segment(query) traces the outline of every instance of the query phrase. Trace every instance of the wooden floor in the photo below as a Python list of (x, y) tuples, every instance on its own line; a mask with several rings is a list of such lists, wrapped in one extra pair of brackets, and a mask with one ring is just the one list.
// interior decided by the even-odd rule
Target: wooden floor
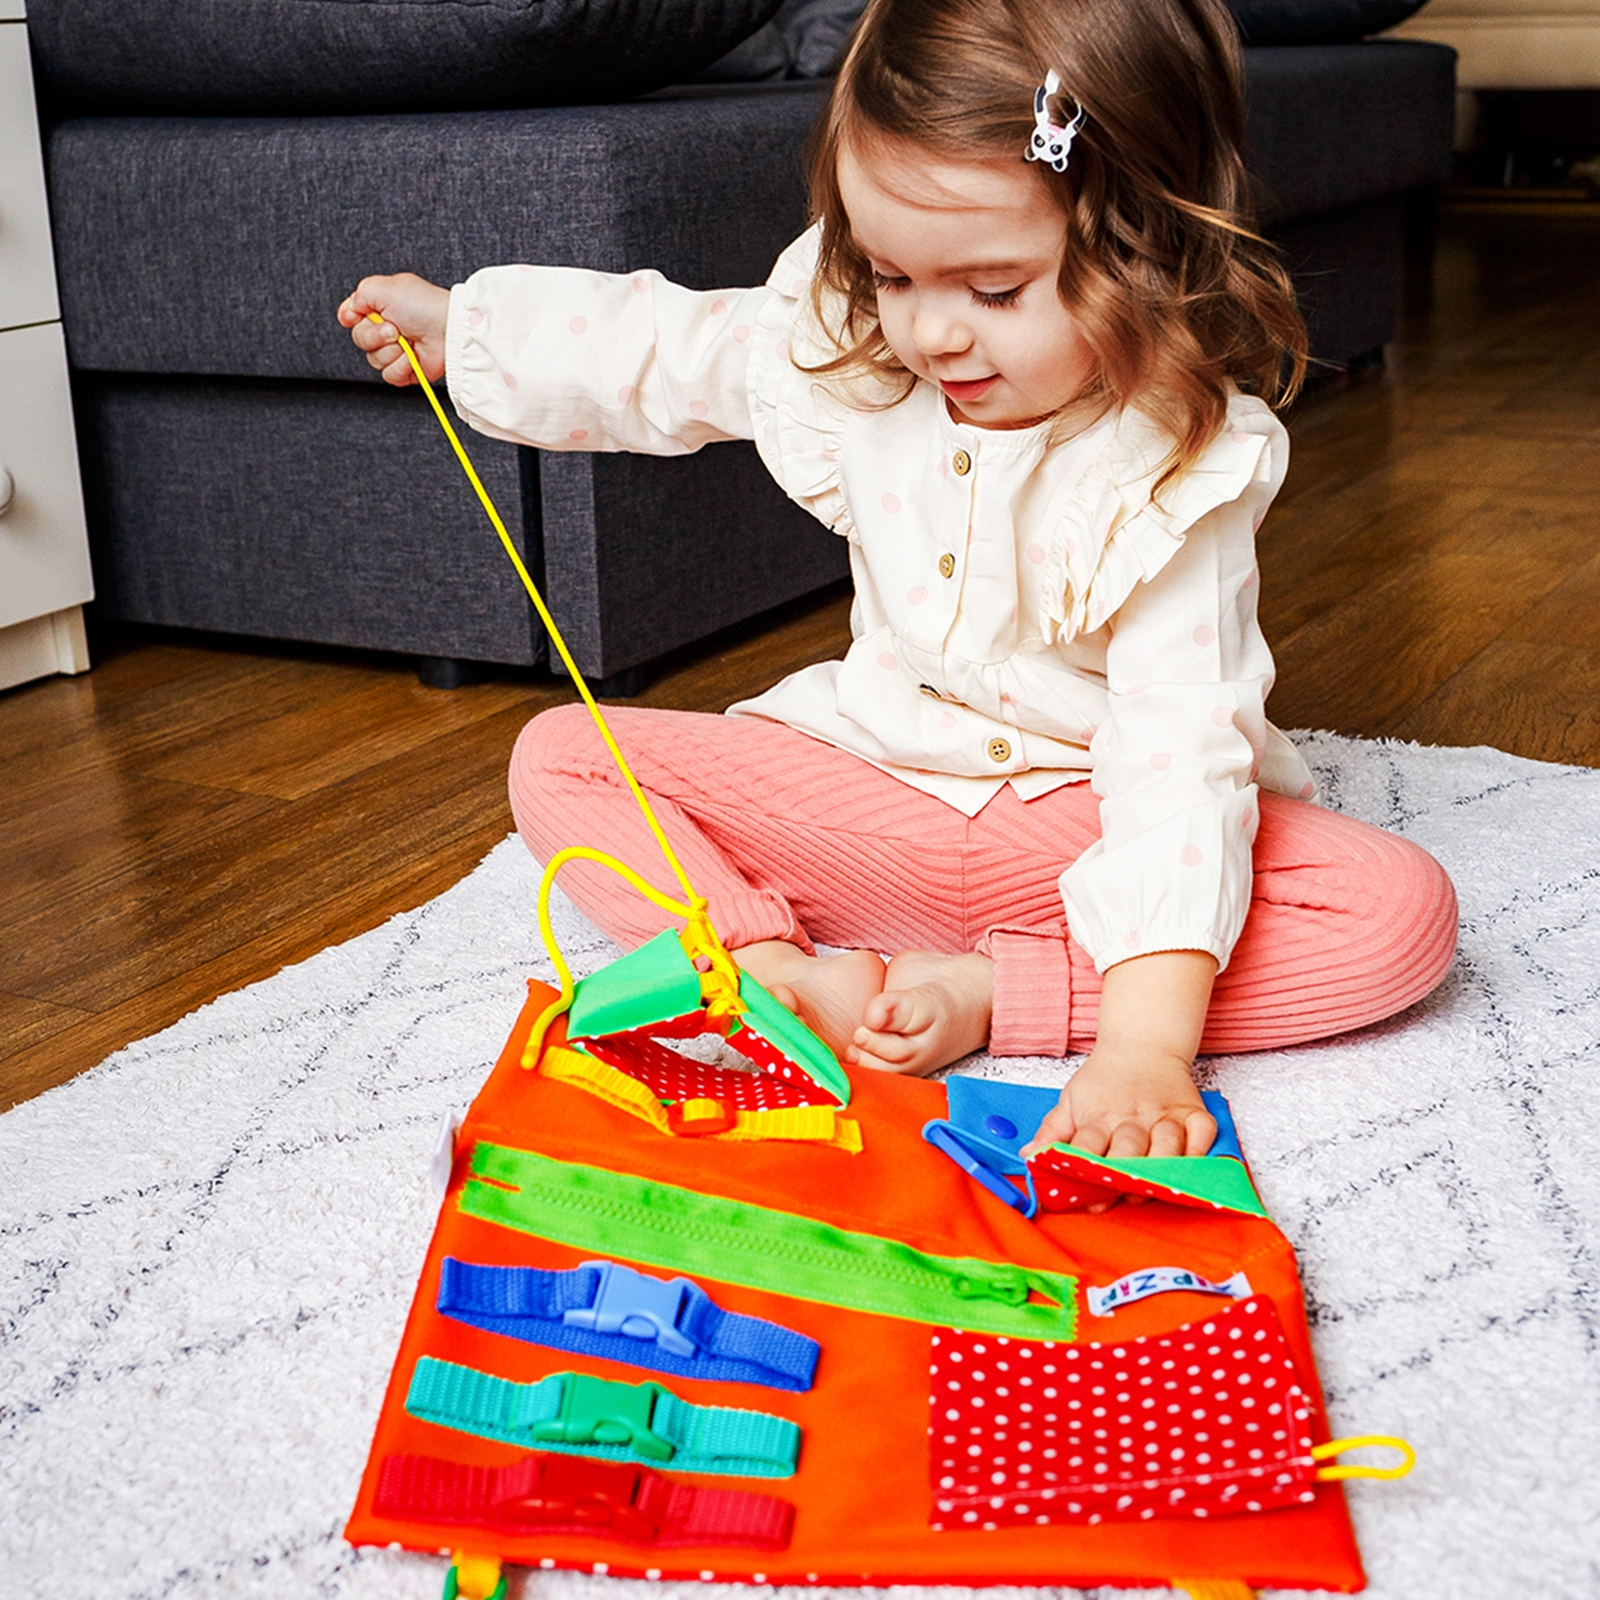
[[(405, 662), (126, 630), (98, 634), (95, 671), (0, 693), (0, 1109), (62, 1081), (199, 1005), (433, 897), (468, 871), (511, 826), (502, 780), (511, 740), (531, 714), (570, 695), (554, 680), (508, 678), (446, 693), (420, 687)], [(1600, 765), (1600, 206), (1592, 212), (1445, 214), (1434, 253), (1413, 268), (1403, 334), (1385, 371), (1331, 383), (1298, 406), (1291, 480), (1261, 534), (1264, 621), (1280, 667), (1270, 711), (1279, 724), (1449, 744), (1489, 744), (1542, 759)], [(675, 665), (641, 702), (714, 711), (806, 662), (839, 652), (847, 638), (847, 599), (837, 594)]]

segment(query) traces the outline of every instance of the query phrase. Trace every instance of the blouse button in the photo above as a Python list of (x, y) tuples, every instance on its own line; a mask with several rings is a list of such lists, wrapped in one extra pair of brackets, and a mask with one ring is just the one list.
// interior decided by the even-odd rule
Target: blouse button
[(987, 747), (987, 752), (991, 760), (998, 764), (1007, 763), (1012, 757), (1012, 748), (1010, 742), (1002, 737), (996, 737), (990, 741)]
[(956, 563), (954, 555), (947, 552), (940, 556), (938, 562), (938, 569), (941, 576), (948, 579), (954, 575)]
[(964, 450), (958, 450), (953, 456), (951, 462), (953, 469), (958, 476), (965, 476), (971, 471), (972, 462), (969, 453)]

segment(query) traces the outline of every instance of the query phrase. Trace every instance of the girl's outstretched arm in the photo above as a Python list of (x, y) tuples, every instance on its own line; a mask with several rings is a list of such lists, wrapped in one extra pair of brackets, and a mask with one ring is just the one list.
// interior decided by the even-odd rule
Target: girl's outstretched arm
[(1209, 953), (1193, 950), (1156, 952), (1130, 959), (1106, 969), (1095, 1046), (1023, 1153), (1027, 1157), (1053, 1142), (1068, 1142), (1091, 1153), (1115, 1157), (1204, 1155), (1215, 1136), (1216, 1124), (1204, 1108), (1191, 1074), (1218, 965)]
[[(416, 380), (395, 337), (397, 328), (412, 345), (430, 382), (436, 382), (445, 371), (445, 333), (451, 292), (411, 273), (388, 276), (373, 276), (363, 279), (338, 309), (337, 316), (371, 366), (381, 372), (386, 382), (398, 387), (413, 384)], [(375, 311), (384, 321), (380, 324), (371, 322), (369, 315)]]

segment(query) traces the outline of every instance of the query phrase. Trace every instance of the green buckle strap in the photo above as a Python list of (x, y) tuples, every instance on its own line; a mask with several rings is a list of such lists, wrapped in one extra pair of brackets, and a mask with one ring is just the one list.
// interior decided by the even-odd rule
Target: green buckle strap
[(997, 1335), (1065, 1342), (1074, 1336), (1077, 1280), (1073, 1276), (976, 1259), (934, 1256), (893, 1240), (838, 1228), (810, 1218), (480, 1141), (472, 1152), (472, 1173), (457, 1202), (463, 1213), (597, 1254), (862, 1311)]
[(602, 1444), (618, 1446), (643, 1459), (660, 1462), (673, 1458), (674, 1444), (651, 1430), (657, 1398), (665, 1392), (653, 1382), (629, 1385), (582, 1374), (566, 1374), (544, 1382), (561, 1384), (559, 1410), (554, 1418), (532, 1425), (532, 1438), (544, 1446)]
[(799, 1427), (790, 1420), (764, 1413), (690, 1404), (655, 1382), (632, 1385), (577, 1373), (558, 1373), (533, 1384), (521, 1384), (425, 1356), (416, 1365), (406, 1403), (406, 1411), (424, 1421), (523, 1447), (653, 1466), (669, 1463), (675, 1471), (759, 1477), (787, 1477), (795, 1471), (801, 1436)]

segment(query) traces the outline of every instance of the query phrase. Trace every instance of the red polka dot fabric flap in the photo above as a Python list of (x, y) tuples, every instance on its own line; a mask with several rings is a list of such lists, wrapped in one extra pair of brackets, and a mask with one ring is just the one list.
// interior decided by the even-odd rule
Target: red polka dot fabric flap
[(953, 1331), (932, 1336), (930, 1427), (935, 1530), (1229, 1516), (1315, 1500), (1310, 1405), (1272, 1301), (1255, 1296), (1198, 1323), (1120, 1344), (1036, 1344)]
[(1122, 1159), (1098, 1157), (1065, 1145), (1053, 1145), (1028, 1163), (1042, 1212), (1080, 1211), (1114, 1196), (1140, 1196), (1187, 1206), (1236, 1211), (1259, 1216), (1267, 1215), (1242, 1161), (1229, 1157), (1146, 1157)]
[(629, 1032), (585, 1041), (584, 1051), (647, 1086), (663, 1103), (674, 1103), (697, 1099), (714, 1099), (733, 1109), (755, 1111), (803, 1105), (822, 1099), (831, 1104), (833, 1097), (819, 1095), (808, 1080), (790, 1081), (766, 1072), (732, 1069), (692, 1059), (657, 1042), (658, 1037), (695, 1037), (705, 1032), (703, 1016), (696, 1016), (693, 1032), (685, 1029)]

